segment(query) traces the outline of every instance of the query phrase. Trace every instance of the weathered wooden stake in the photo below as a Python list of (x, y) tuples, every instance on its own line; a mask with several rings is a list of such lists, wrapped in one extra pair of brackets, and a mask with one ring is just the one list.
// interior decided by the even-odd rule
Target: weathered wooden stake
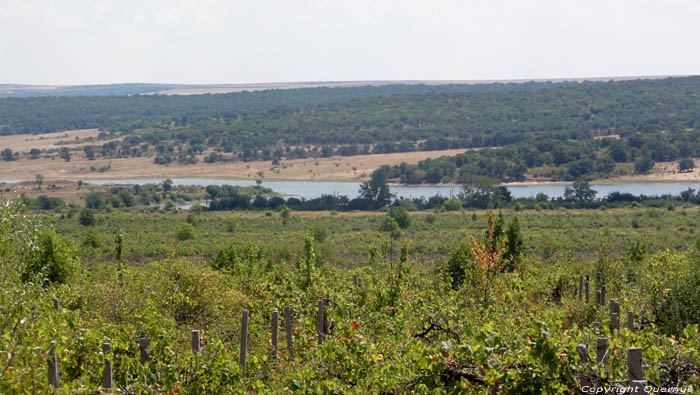
[(627, 318), (627, 327), (630, 331), (634, 331), (634, 314), (632, 311), (628, 311)]
[(584, 364), (588, 362), (589, 358), (588, 359), (588, 354), (587, 345), (583, 344), (577, 344), (576, 349), (577, 352), (581, 360)]
[(583, 274), (580, 274), (579, 277), (578, 297), (578, 301), (582, 301), (583, 296), (583, 292), (584, 278)]
[(139, 340), (140, 362), (143, 364), (147, 362), (148, 362), (149, 358), (148, 352), (149, 340), (148, 338), (143, 337), (139, 339)]
[(592, 326), (597, 329), (599, 330), (601, 327), (601, 323), (599, 322), (593, 322)]
[(607, 338), (598, 338), (596, 344), (596, 361), (599, 363), (607, 363), (608, 357), (607, 353), (608, 351), (608, 343)]
[(244, 309), (242, 314), (241, 327), (240, 350), (240, 360), (239, 360), (242, 370), (242, 375), (245, 375), (246, 371), (246, 359), (248, 343), (248, 331), (249, 311)]
[(585, 295), (586, 303), (589, 303), (589, 283), (588, 278), (585, 282)]
[(353, 281), (354, 287), (357, 287), (358, 285), (358, 277), (357, 275), (353, 275)]
[(54, 297), (53, 300), (54, 311), (59, 312), (59, 299)]
[(596, 282), (597, 284), (601, 284), (601, 272), (597, 272), (596, 279), (597, 281)]
[(598, 306), (601, 305), (601, 295), (602, 295), (600, 290), (596, 290), (596, 303)]
[(604, 306), (606, 298), (606, 287), (607, 286), (603, 285), (601, 287), (601, 306)]
[(191, 340), (193, 353), (196, 355), (200, 353), (201, 349), (200, 338), (200, 331), (198, 330), (192, 330), (191, 333)]
[(286, 340), (290, 359), (293, 359), (294, 356), (293, 347), (292, 331), (291, 312), (290, 307), (286, 306), (288, 307), (284, 307), (285, 330), (286, 332)]
[(272, 338), (273, 354), (275, 359), (279, 358), (278, 357), (278, 340), (279, 318), (279, 312), (275, 309), (272, 313)]
[[(589, 361), (588, 354), (587, 346), (584, 344), (577, 344), (576, 349), (579, 356), (583, 364), (588, 364)], [(580, 377), (582, 387), (583, 386), (587, 385), (591, 385), (591, 381), (589, 377), (585, 374), (581, 374)]]
[(56, 342), (52, 341), (50, 344), (50, 347), (47, 352), (47, 359), (48, 381), (49, 385), (55, 388), (59, 388), (60, 384), (59, 385), (58, 363), (57, 356), (55, 353)]
[(112, 350), (112, 343), (102, 343), (102, 350), (104, 359), (103, 378), (103, 389), (108, 390), (112, 390), (112, 361), (107, 358), (107, 354)]
[(325, 316), (325, 302), (323, 299), (319, 299), (318, 304), (317, 328), (318, 341), (318, 345), (322, 345), (324, 338), (325, 332), (324, 328)]
[(619, 317), (617, 313), (610, 313), (610, 324), (609, 326), (611, 335), (614, 334), (614, 331), (617, 330), (619, 331)]
[(628, 380), (631, 382), (635, 380), (644, 380), (644, 375), (642, 365), (642, 348), (627, 348)]

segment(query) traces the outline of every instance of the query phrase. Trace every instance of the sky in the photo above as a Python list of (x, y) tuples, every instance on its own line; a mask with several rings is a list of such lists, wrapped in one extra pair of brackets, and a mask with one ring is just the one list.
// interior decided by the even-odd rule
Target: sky
[(700, 1), (694, 0), (391, 0), (251, 0), (247, 1), (229, 0), (0, 0), (0, 83), (53, 84), (61, 85), (136, 82), (167, 83), (243, 83), (316, 81), (397, 80), (468, 80), (568, 78), (700, 74)]

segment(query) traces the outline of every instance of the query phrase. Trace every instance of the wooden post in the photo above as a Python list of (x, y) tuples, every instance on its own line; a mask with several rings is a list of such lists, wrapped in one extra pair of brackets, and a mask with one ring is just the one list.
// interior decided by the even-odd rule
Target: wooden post
[(601, 287), (601, 306), (604, 306), (606, 298), (606, 287), (607, 286), (603, 285)]
[(242, 314), (241, 327), (240, 350), (239, 360), (242, 370), (242, 375), (245, 375), (246, 371), (246, 358), (248, 343), (248, 331), (249, 311), (244, 309)]
[(353, 275), (353, 283), (354, 287), (357, 287), (358, 285), (358, 277), (357, 275)]
[(108, 390), (112, 390), (112, 361), (107, 357), (107, 353), (111, 352), (112, 348), (112, 343), (102, 343), (102, 350), (104, 359), (103, 378), (103, 389)]
[(584, 364), (588, 362), (588, 353), (587, 346), (584, 344), (577, 344), (576, 349), (577, 352), (581, 360)]
[(285, 322), (286, 340), (290, 359), (293, 359), (294, 355), (293, 350), (292, 327), (290, 306), (289, 308), (288, 306), (283, 309)]
[(620, 313), (620, 304), (616, 301), (614, 301), (614, 311), (619, 317)]
[(55, 353), (56, 342), (51, 340), (50, 347), (47, 352), (47, 359), (48, 381), (49, 385), (55, 388), (59, 388), (60, 384), (59, 385), (58, 362), (57, 357)]
[(149, 344), (149, 339), (145, 337), (141, 337), (139, 341), (140, 361), (143, 364), (149, 361), (148, 349), (147, 351)]
[(627, 318), (627, 327), (630, 331), (634, 331), (634, 314), (632, 311), (628, 311)]
[(630, 382), (637, 380), (644, 380), (644, 375), (642, 365), (642, 348), (628, 348), (627, 351), (628, 378)]
[(583, 274), (580, 274), (579, 277), (578, 297), (579, 302), (582, 301), (583, 296), (583, 292), (584, 278)]
[(585, 284), (585, 295), (586, 303), (589, 303), (589, 283), (588, 279), (586, 279)]
[(59, 299), (54, 297), (53, 300), (53, 306), (55, 311), (58, 312), (59, 312)]
[(596, 278), (597, 282), (596, 282), (599, 286), (601, 283), (601, 272), (597, 272)]
[[(577, 344), (576, 349), (579, 356), (581, 360), (582, 364), (587, 365), (589, 361), (588, 354), (587, 346), (584, 344)], [(581, 385), (583, 386), (587, 385), (591, 386), (591, 381), (589, 377), (584, 374), (580, 374)]]
[(597, 329), (600, 330), (601, 326), (601, 323), (599, 322), (593, 322), (592, 326)]
[(619, 330), (619, 317), (617, 313), (610, 312), (610, 331), (611, 335), (613, 334), (615, 330)]
[(200, 338), (200, 331), (198, 330), (192, 330), (191, 333), (191, 340), (193, 353), (196, 355), (200, 353), (201, 349)]
[(607, 338), (598, 338), (596, 344), (596, 361), (599, 363), (607, 363), (608, 357), (607, 353), (608, 351), (608, 343)]
[(322, 345), (324, 338), (324, 331), (325, 309), (325, 303), (323, 299), (319, 299), (318, 304), (317, 328), (318, 341), (318, 345)]
[(602, 304), (601, 301), (601, 294), (602, 296), (601, 290), (596, 290), (596, 303), (598, 306)]
[(278, 357), (278, 340), (279, 318), (279, 312), (275, 309), (272, 313), (272, 340), (273, 354), (275, 359), (279, 358)]

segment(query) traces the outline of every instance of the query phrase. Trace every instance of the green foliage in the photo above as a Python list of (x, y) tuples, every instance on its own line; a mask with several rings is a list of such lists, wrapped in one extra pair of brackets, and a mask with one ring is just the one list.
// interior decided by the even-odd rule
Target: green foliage
[(195, 228), (192, 224), (188, 223), (184, 223), (179, 226), (175, 233), (176, 238), (181, 241), (191, 240), (195, 238)]
[(411, 223), (411, 218), (406, 208), (403, 207), (391, 206), (387, 215), (395, 220), (397, 224), (401, 229), (405, 229), (409, 227)]
[(321, 224), (316, 224), (312, 229), (312, 235), (314, 239), (317, 243), (321, 243), (327, 238), (329, 233), (327, 228)]
[(92, 226), (95, 224), (96, 220), (92, 210), (86, 208), (82, 210), (81, 211), (78, 220), (79, 224), (85, 226)]
[(27, 252), (24, 258), (24, 266), (21, 277), (24, 282), (37, 280), (44, 285), (51, 283), (66, 283), (72, 275), (76, 272), (80, 265), (75, 246), (70, 242), (56, 235), (54, 231), (50, 229), (44, 229), (39, 232), (35, 241), (35, 248)]
[(665, 284), (657, 288), (653, 304), (654, 314), (658, 322), (659, 327), (668, 335), (679, 336), (683, 333), (684, 329), (691, 325), (700, 325), (700, 261), (697, 256), (693, 257), (691, 255), (688, 270), (673, 278), (673, 282)]

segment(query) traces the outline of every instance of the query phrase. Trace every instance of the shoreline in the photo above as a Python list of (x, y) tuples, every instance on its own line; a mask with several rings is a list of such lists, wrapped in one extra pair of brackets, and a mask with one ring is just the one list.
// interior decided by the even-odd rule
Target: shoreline
[[(217, 176), (160, 176), (149, 177), (109, 177), (65, 178), (61, 177), (44, 179), (43, 183), (64, 181), (75, 182), (81, 181), (85, 183), (111, 181), (136, 181), (172, 179), (189, 180), (247, 181), (255, 184), (256, 178)], [(632, 179), (627, 178), (623, 179), (599, 179), (590, 181), (590, 185), (645, 184), (700, 184), (700, 179), (690, 180), (684, 180), (664, 178), (650, 178)], [(264, 178), (261, 183), (262, 187), (267, 182), (277, 182), (292, 183), (296, 182), (313, 183), (334, 183), (359, 184), (368, 180), (353, 180), (330, 178), (297, 179), (293, 178)], [(516, 182), (500, 183), (496, 186), (515, 187), (550, 186), (572, 185), (573, 182), (565, 181), (520, 181)], [(462, 184), (451, 183), (429, 184), (403, 184), (389, 182), (388, 187), (445, 187), (460, 188)], [(0, 184), (11, 184), (23, 182), (34, 182), (34, 179), (11, 178), (0, 179)]]

